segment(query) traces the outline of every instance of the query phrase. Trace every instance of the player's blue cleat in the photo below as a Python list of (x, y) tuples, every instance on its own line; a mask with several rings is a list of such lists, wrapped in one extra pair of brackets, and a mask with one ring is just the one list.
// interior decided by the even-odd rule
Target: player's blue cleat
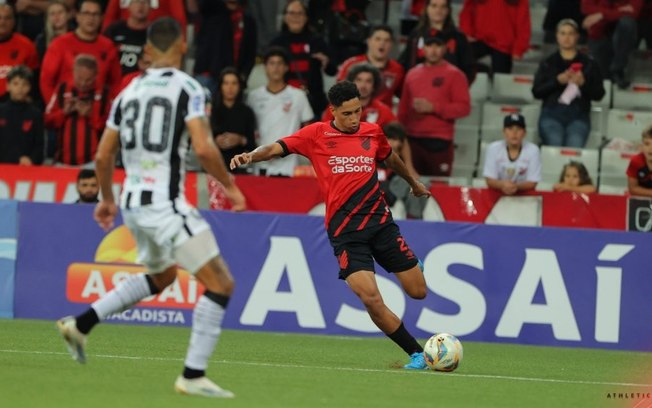
[(422, 352), (416, 352), (411, 355), (410, 356), (410, 363), (407, 364), (402, 368), (407, 369), (413, 369), (417, 370), (429, 368), (428, 367)]

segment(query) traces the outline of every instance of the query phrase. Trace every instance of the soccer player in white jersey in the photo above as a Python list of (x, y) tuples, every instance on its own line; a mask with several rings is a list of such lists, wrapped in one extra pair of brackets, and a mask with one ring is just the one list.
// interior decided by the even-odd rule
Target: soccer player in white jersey
[(524, 140), (526, 133), (526, 126), (524, 117), (519, 114), (510, 114), (504, 118), (504, 140), (491, 143), (486, 150), (483, 173), (488, 187), (499, 190), (508, 195), (512, 195), (521, 192), (534, 190), (541, 177), (541, 164), (539, 148), (534, 144)]
[(120, 205), (124, 221), (136, 239), (139, 261), (147, 267), (148, 272), (129, 276), (79, 316), (60, 319), (57, 326), (75, 360), (84, 364), (86, 336), (97, 323), (115, 313), (128, 309), (147, 297), (159, 293), (176, 279), (178, 264), (194, 275), (207, 289), (195, 305), (191, 336), (183, 373), (175, 382), (176, 392), (213, 397), (233, 397), (233, 393), (223, 389), (204, 376), (208, 361), (218, 340), (224, 315), (234, 284), (229, 269), (221, 257), (210, 227), (197, 211), (185, 200), (183, 187), (185, 177), (184, 158), (190, 139), (200, 161), (206, 170), (223, 184), (235, 209), (245, 209), (244, 196), (231, 181), (219, 151), (213, 143), (205, 115), (205, 97), (202, 87), (192, 78), (179, 70), (186, 47), (179, 24), (171, 18), (160, 18), (149, 27), (145, 52), (152, 58), (152, 67), (133, 81), (115, 100), (96, 157), (96, 170), (103, 197), (95, 209), (95, 219), (104, 230), (112, 229), (117, 210), (111, 187), (116, 154), (121, 145), (126, 175)]

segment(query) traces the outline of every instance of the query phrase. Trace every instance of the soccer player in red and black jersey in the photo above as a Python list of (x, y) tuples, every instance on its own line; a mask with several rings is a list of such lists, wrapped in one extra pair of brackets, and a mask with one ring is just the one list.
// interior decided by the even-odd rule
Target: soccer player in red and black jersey
[(334, 118), (333, 122), (320, 122), (309, 125), (290, 136), (281, 139), (274, 143), (258, 147), (253, 152), (236, 155), (231, 162), (231, 168), (250, 163), (264, 161), (296, 152), (310, 159), (315, 169), (321, 189), (326, 198), (326, 229), (340, 267), (339, 275), (362, 301), (374, 323), (410, 356), (411, 362), (403, 367), (410, 369), (421, 369), (426, 367), (421, 347), (414, 337), (408, 332), (401, 321), (384, 303), (377, 286), (374, 274), (374, 259), (387, 271), (395, 274), (407, 294), (414, 299), (423, 299), (427, 293), (421, 262), (406, 243), (393, 219), (379, 186), (375, 163), (382, 161), (408, 182), (415, 196), (428, 196), (429, 192), (409, 171), (401, 159), (391, 148), (384, 133), (378, 125), (359, 121), (362, 110), (359, 91), (355, 85), (347, 80), (336, 84), (329, 90), (328, 96)]
[(652, 197), (652, 124), (642, 132), (642, 138), (641, 153), (631, 158), (630, 163), (627, 169), (626, 173), (628, 177), (628, 189), (631, 195)]

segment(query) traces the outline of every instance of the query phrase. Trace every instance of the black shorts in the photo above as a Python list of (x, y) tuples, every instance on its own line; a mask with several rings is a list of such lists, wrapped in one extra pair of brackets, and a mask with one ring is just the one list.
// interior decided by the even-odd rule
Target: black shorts
[(339, 278), (344, 280), (353, 273), (362, 270), (375, 271), (374, 260), (387, 271), (391, 273), (403, 272), (412, 268), (417, 265), (419, 261), (417, 257), (407, 244), (396, 224), (392, 222), (381, 226), (343, 234), (337, 237), (332, 237), (330, 241), (340, 265)]

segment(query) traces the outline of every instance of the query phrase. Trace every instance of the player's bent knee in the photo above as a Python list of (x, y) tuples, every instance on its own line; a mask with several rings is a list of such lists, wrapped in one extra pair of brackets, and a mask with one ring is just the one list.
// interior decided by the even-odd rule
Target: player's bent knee
[(426, 298), (427, 294), (427, 292), (426, 288), (421, 287), (417, 287), (406, 291), (408, 295), (409, 296), (414, 299), (420, 300)]

